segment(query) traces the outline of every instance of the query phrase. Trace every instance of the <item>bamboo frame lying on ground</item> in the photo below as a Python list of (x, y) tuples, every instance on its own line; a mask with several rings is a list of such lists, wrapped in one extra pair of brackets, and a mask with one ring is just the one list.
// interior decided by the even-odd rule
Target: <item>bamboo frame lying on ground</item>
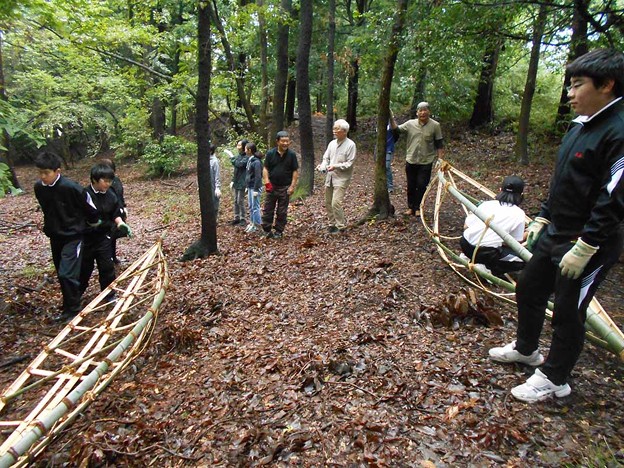
[[(74, 420), (106, 387), (124, 369), (143, 351), (151, 336), (168, 283), (168, 270), (162, 250), (162, 238), (158, 241), (81, 311), (44, 349), (29, 365), (15, 381), (4, 390), (0, 397), (0, 416), (5, 417), (28, 409), (24, 403), (33, 404), (26, 418), (20, 415), (14, 419), (0, 421), (0, 427), (15, 428), (0, 447), (0, 468), (13, 465), (24, 466), (44, 449), (58, 433)], [(116, 293), (117, 301), (107, 302), (105, 298), (112, 292)], [(38, 389), (43, 389), (34, 397), (27, 401), (28, 394)], [(150, 300), (151, 304), (145, 314), (140, 306), (147, 305)]]
[[(482, 220), (491, 229), (498, 234), (515, 253), (526, 262), (533, 255), (516, 240), (498, 226), (494, 220), (488, 219), (480, 209), (463, 193), (458, 189), (453, 177), (457, 177), (479, 190), (491, 198), (495, 196), (493, 192), (456, 169), (447, 162), (440, 160), (434, 169), (435, 175), (427, 189), (420, 208), (422, 224), (434, 242), (440, 255), (459, 276), (472, 285), (495, 297), (515, 303), (514, 297), (511, 293), (515, 292), (515, 283), (503, 280), (480, 269), (474, 268), (474, 262), (463, 259), (442, 241), (450, 239), (441, 235), (440, 230), (440, 214), (442, 206), (447, 194), (449, 194), (462, 205), (465, 213), (472, 212)], [(588, 339), (594, 343), (616, 354), (620, 360), (624, 362), (624, 335), (595, 298), (593, 298), (587, 310), (586, 326)], [(436, 192), (434, 206), (432, 227), (428, 224), (425, 206), (429, 195), (435, 188)], [(496, 291), (489, 286), (488, 282), (507, 291), (507, 293)], [(552, 304), (548, 304), (547, 317), (552, 319)]]

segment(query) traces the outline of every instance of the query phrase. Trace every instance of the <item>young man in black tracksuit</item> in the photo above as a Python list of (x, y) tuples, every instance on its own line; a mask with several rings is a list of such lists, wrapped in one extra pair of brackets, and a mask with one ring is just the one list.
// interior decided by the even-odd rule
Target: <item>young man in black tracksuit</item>
[(35, 195), (41, 207), (44, 218), (44, 224), (43, 231), (50, 240), (53, 261), (61, 288), (63, 299), (63, 312), (56, 320), (65, 321), (80, 313), (80, 302), (81, 292), (79, 286), (80, 269), (82, 257), (83, 235), (88, 223), (95, 226), (98, 222), (98, 212), (89, 194), (77, 183), (61, 175), (61, 161), (59, 157), (50, 153), (42, 153), (36, 160), (40, 180), (36, 182), (34, 189)]
[[(533, 250), (533, 256), (524, 269), (517, 284), (518, 324), (516, 341), (504, 347), (489, 349), (490, 358), (500, 362), (518, 362), (541, 367), (523, 384), (512, 389), (511, 394), (522, 401), (535, 402), (552, 396), (563, 397), (571, 392), (568, 380), (583, 347), (585, 334), (584, 324), (588, 305), (608, 271), (618, 259), (622, 249), (622, 236), (620, 224), (624, 218), (624, 66), (624, 53), (611, 49), (599, 49), (581, 56), (566, 67), (572, 80), (567, 92), (571, 106), (579, 116), (562, 142), (548, 197), (535, 221), (529, 226), (527, 247)], [(545, 361), (538, 350), (538, 341), (542, 330), (548, 297), (555, 292), (552, 326), (553, 333), (550, 351)]]
[(130, 228), (123, 220), (122, 206), (116, 194), (110, 188), (115, 175), (113, 170), (107, 163), (98, 163), (92, 167), (90, 175), (91, 183), (86, 189), (98, 210), (101, 222), (98, 226), (91, 227), (85, 232), (84, 241), (84, 248), (80, 276), (80, 289), (81, 295), (86, 290), (94, 267), (94, 261), (98, 267), (100, 289), (104, 290), (115, 278), (114, 264), (112, 254), (112, 240), (117, 229), (129, 237), (133, 236)]

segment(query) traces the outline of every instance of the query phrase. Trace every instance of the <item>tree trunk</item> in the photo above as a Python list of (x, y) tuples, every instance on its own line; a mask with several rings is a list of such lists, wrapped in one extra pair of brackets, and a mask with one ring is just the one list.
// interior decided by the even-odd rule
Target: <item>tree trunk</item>
[[(568, 63), (570, 63), (582, 55), (588, 52), (588, 25), (586, 13), (588, 6), (590, 0), (574, 0), (574, 9), (572, 23), (572, 30), (571, 43), (568, 56)], [(570, 78), (566, 72), (565, 76), (555, 122), (555, 131), (560, 134), (564, 133), (568, 127), (570, 119), (570, 106), (568, 100), (566, 87), (570, 84)]]
[(286, 120), (286, 126), (288, 126), (294, 121), (295, 117), (296, 86), (296, 76), (289, 75), (287, 90), (286, 108), (285, 112)]
[(163, 104), (161, 100), (157, 97), (152, 100), (152, 104), (150, 120), (152, 128), (152, 137), (161, 143), (165, 134), (165, 109)]
[(300, 30), (297, 54), (297, 97), (299, 113), (299, 125), (301, 152), (302, 163), (299, 184), (308, 196), (312, 193), (314, 184), (314, 151), (309, 79), (309, 59), (312, 35), (313, 17), (313, 7), (312, 0), (301, 0), (299, 18)]
[(336, 4), (336, 0), (329, 0), (329, 17), (328, 40), (327, 63), (327, 86), (326, 109), (326, 120), (325, 131), (326, 143), (329, 143), (333, 138), (333, 130), (334, 114), (333, 110), (334, 106), (334, 56), (335, 40), (336, 24), (335, 20)]
[[(21, 189), (14, 167), (13, 159), (11, 153), (12, 149), (11, 138), (9, 134), (6, 130), (2, 130), (0, 145), (7, 149), (5, 150), (0, 150), (0, 162), (5, 162), (9, 168), (11, 175), (11, 183), (15, 189)], [(0, 99), (6, 102), (8, 98), (6, 94), (6, 86), (3, 68), (3, 55), (2, 51), (3, 37), (0, 31)]]
[(546, 5), (542, 4), (539, 8), (539, 12), (536, 18), (532, 38), (532, 48), (524, 91), (519, 119), (519, 125), (515, 148), (516, 157), (523, 165), (529, 165), (528, 146), (528, 138), (529, 124), (532, 102), (535, 90), (540, 54), (541, 41), (543, 36), (548, 13)]
[(183, 261), (191, 260), (204, 257), (218, 252), (217, 243), (216, 220), (212, 190), (210, 164), (209, 117), (208, 111), (211, 71), (211, 45), (210, 34), (211, 4), (207, 2), (200, 2), (198, 9), (198, 86), (196, 98), (196, 112), (195, 127), (197, 142), (197, 171), (201, 220), (201, 229), (200, 238), (187, 248), (182, 257)]
[(482, 69), (473, 111), (469, 124), (472, 129), (491, 123), (493, 119), (493, 89), (500, 51), (501, 43), (499, 39), (494, 39), (487, 47), (484, 55)]
[(285, 18), (281, 20), (277, 28), (277, 61), (275, 75), (275, 81), (273, 91), (273, 121), (271, 125), (271, 133), (270, 138), (274, 138), (276, 133), (284, 128), (284, 107), (286, 100), (286, 85), (288, 82), (288, 19), (290, 16), (292, 8), (292, 0), (281, 0), (280, 7)]
[(392, 82), (395, 65), (400, 47), (400, 39), (404, 26), (408, 0), (398, 0), (396, 9), (397, 13), (393, 26), (388, 49), (387, 56), (385, 57), (378, 104), (376, 152), (377, 156), (375, 164), (375, 178), (373, 206), (369, 210), (366, 219), (385, 219), (393, 215), (387, 187), (385, 155), (386, 151), (386, 144), (387, 128), (390, 114), (389, 109)]
[(259, 21), (260, 60), (261, 70), (261, 100), (259, 121), (260, 123), (259, 128), (260, 136), (265, 143), (269, 144), (267, 120), (267, 113), (269, 100), (268, 85), (268, 74), (267, 65), (268, 61), (267, 44), (267, 38), (266, 23), (264, 11), (264, 0), (257, 0), (259, 11), (258, 17)]
[(425, 95), (427, 72), (427, 67), (425, 63), (421, 62), (419, 66), (417, 74), (417, 78), (409, 114), (410, 119), (413, 119), (417, 117), (417, 106), (419, 102), (426, 101), (426, 93)]
[[(214, 23), (219, 33), (220, 39), (223, 46), (224, 52), (231, 71), (235, 76), (235, 82), (237, 91), (237, 95), (240, 105), (244, 110), (246, 116), (252, 133), (257, 133), (257, 126), (255, 121), (251, 104), (245, 92), (244, 85), (244, 73), (241, 73), (241, 66), (237, 66), (237, 63), (232, 52), (231, 47), (221, 21), (217, 8), (216, 1), (213, 0), (211, 9), (213, 16)], [(239, 54), (239, 65), (241, 58)]]
[(357, 128), (357, 106), (359, 90), (359, 57), (357, 57), (351, 61), (348, 82), (348, 91), (347, 110), (346, 119), (350, 126), (350, 130), (355, 131)]

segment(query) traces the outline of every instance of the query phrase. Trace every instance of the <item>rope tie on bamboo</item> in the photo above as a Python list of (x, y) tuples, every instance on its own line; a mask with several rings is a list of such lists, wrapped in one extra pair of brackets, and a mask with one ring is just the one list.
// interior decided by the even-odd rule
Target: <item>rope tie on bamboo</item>
[(66, 407), (68, 411), (72, 411), (74, 409), (75, 405), (76, 404), (66, 396), (62, 400), (62, 402)]
[(7, 452), (16, 462), (19, 458), (19, 455), (17, 451), (16, 451), (14, 447), (10, 447), (11, 448), (8, 448)]
[(32, 425), (38, 428), (41, 433), (41, 435), (45, 435), (48, 431), (48, 429), (45, 425), (41, 420), (36, 420), (32, 422)]
[(88, 391), (86, 392), (85, 392), (83, 401), (87, 401), (90, 402), (94, 401), (97, 396), (97, 394), (93, 391)]

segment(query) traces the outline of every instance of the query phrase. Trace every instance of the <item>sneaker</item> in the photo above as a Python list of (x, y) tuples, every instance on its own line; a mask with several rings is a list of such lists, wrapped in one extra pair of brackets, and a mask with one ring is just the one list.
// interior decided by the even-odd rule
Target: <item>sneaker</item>
[(254, 224), (250, 224), (246, 229), (245, 232), (249, 233), (253, 233), (258, 231), (258, 229)]
[(544, 361), (544, 357), (539, 352), (539, 350), (535, 350), (531, 355), (527, 356), (522, 354), (515, 350), (516, 341), (513, 342), (503, 347), (497, 347), (489, 349), (489, 355), (492, 360), (504, 363), (520, 363), (535, 367), (541, 365)]
[(562, 385), (556, 385), (549, 380), (545, 374), (538, 369), (536, 369), (534, 374), (523, 384), (513, 388), (511, 391), (512, 395), (517, 399), (525, 402), (532, 403), (544, 400), (553, 396), (560, 398), (570, 395), (571, 391), (571, 387), (567, 383)]
[(250, 223), (246, 226), (245, 231), (246, 233), (251, 232), (251, 229), (254, 228), (254, 225)]
[(333, 225), (328, 227), (328, 232), (331, 233), (335, 233), (339, 230), (338, 229), (336, 226)]
[(269, 238), (273, 238), (273, 232), (271, 231), (264, 231), (260, 234), (264, 237)]
[(64, 312), (54, 318), (54, 321), (60, 323), (64, 323), (69, 321), (75, 317), (79, 313), (77, 312), (64, 311)]
[(274, 239), (281, 239), (283, 237), (283, 233), (278, 231), (274, 231), (271, 237)]

